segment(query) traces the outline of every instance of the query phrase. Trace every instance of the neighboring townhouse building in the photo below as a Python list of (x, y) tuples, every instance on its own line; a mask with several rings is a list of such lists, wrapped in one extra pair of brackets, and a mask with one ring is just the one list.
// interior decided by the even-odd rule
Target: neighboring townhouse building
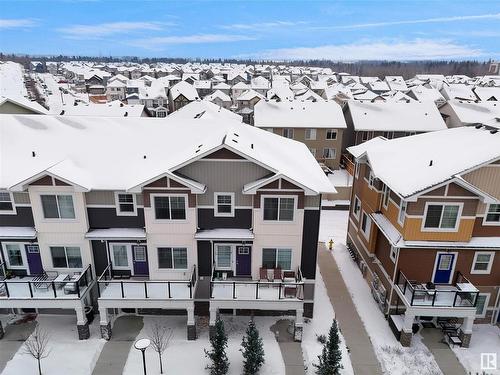
[(412, 332), (415, 323), (454, 324), (458, 330), (453, 340), (465, 347), (469, 347), (473, 323), (499, 323), (500, 278), (500, 133), (481, 127), (463, 127), (390, 140), (380, 137), (347, 149), (356, 159), (356, 167), (348, 226), (347, 244), (369, 284), (375, 299), (388, 318), (392, 330), (404, 346), (411, 346)]
[(0, 113), (3, 114), (48, 114), (47, 110), (35, 101), (31, 101), (23, 97), (10, 97), (0, 96)]
[(304, 145), (226, 118), (207, 116), (154, 119), (85, 117), (31, 116), (27, 127), (27, 116), (1, 115), (0, 130), (3, 137), (0, 153), (5, 166), (0, 177), (0, 234), (1, 256), (0, 309), (74, 309), (76, 313), (79, 338), (89, 338), (89, 329), (85, 311), (90, 306), (98, 307), (102, 338), (109, 339), (112, 334), (109, 316), (121, 310), (140, 314), (183, 313), (187, 315), (187, 338), (196, 339), (195, 314), (208, 315), (212, 332), (218, 311), (295, 313), (295, 338), (301, 340), (303, 316), (312, 316), (321, 195), (336, 191)]
[(95, 103), (72, 105), (64, 105), (60, 108), (60, 112), (56, 114), (63, 116), (89, 116), (96, 117), (94, 116), (111, 117), (150, 117), (150, 113), (144, 105), (140, 104), (125, 104), (119, 101), (114, 101), (100, 104)]
[(231, 100), (230, 96), (220, 90), (216, 90), (216, 91), (209, 95), (204, 98), (204, 100), (209, 101), (221, 107), (229, 110), (232, 104), (232, 100)]
[(495, 74), (499, 75), (500, 73), (500, 61), (491, 61), (490, 64), (488, 73)]
[(288, 100), (278, 101), (262, 100), (254, 106), (254, 125), (279, 135), (299, 141), (305, 144), (317, 161), (332, 169), (338, 169), (340, 161), (344, 132), (346, 128), (346, 123), (340, 106), (335, 101), (310, 101)]
[(181, 81), (177, 83), (168, 90), (168, 101), (169, 113), (173, 112), (181, 108), (185, 105), (195, 100), (199, 99), (197, 91), (193, 86), (185, 81)]
[(480, 124), (498, 129), (500, 128), (500, 104), (496, 101), (491, 101), (471, 102), (459, 100), (449, 100), (447, 103), (440, 107), (439, 110), (446, 124), (450, 128)]
[(127, 93), (127, 87), (126, 83), (118, 79), (117, 79), (110, 82), (108, 83), (106, 87), (106, 96), (108, 101), (110, 101), (121, 100), (119, 101), (125, 100)]

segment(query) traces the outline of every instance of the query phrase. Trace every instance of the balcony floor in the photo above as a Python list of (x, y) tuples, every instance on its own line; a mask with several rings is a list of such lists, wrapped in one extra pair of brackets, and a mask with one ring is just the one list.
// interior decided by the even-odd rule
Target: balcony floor
[[(421, 290), (416, 290), (413, 300), (413, 306), (425, 306), (448, 307), (473, 307), (469, 300), (463, 299), (458, 294), (455, 301), (455, 294), (460, 291), (456, 288), (452, 286), (443, 287), (437, 286), (434, 291), (429, 293)], [(404, 295), (409, 304), (411, 304), (412, 298), (412, 292), (408, 287)], [(401, 291), (403, 291), (403, 286), (399, 286)], [(435, 300), (433, 297), (433, 293), (436, 293)]]
[[(50, 281), (43, 281), (31, 284), (31, 288), (33, 295), (31, 298), (30, 288), (27, 282), (33, 280), (33, 277), (27, 276), (21, 278), (14, 278), (0, 282), (0, 298), (29, 298), (50, 299), (78, 299), (78, 295), (75, 293), (70, 293), (66, 294), (64, 290), (64, 284), (75, 284), (72, 282), (55, 282), (56, 288), (55, 287), (56, 297), (54, 295), (54, 290)], [(80, 290), (80, 294), (83, 295), (86, 291), (87, 287), (81, 285)], [(7, 283), (8, 293), (9, 291), (9, 297), (7, 297), (7, 293), (4, 283)]]

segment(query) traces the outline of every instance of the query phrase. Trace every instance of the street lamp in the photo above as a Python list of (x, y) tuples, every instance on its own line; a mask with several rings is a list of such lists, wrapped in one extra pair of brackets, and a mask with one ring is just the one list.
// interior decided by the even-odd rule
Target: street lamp
[(151, 342), (149, 339), (145, 338), (144, 339), (140, 339), (138, 340), (134, 343), (134, 347), (142, 352), (143, 363), (144, 375), (147, 375), (146, 370), (145, 352), (148, 347), (150, 346)]

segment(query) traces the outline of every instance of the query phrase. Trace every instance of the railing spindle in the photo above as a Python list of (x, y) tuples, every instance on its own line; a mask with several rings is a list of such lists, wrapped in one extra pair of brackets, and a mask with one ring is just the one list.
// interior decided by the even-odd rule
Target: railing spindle
[(121, 292), (122, 298), (125, 298), (124, 294), (124, 290), (123, 281), (120, 281), (121, 287)]
[(28, 281), (28, 284), (31, 298), (33, 298), (33, 292), (32, 288), (31, 283), (32, 282)]
[(8, 298), (10, 298), (10, 295), (7, 282), (4, 281), (4, 286), (6, 291), (7, 297)]
[(235, 286), (236, 284), (233, 280), (233, 299), (236, 299), (236, 291)]
[(145, 298), (148, 298), (147, 287), (147, 283), (145, 280), (144, 285)]
[(256, 285), (256, 299), (259, 299), (259, 293), (258, 295), (259, 289), (259, 282), (257, 282)]
[(54, 281), (52, 281), (51, 284), (53, 290), (54, 298), (57, 298), (57, 295)]
[(171, 288), (170, 281), (168, 281), (168, 298), (171, 299)]

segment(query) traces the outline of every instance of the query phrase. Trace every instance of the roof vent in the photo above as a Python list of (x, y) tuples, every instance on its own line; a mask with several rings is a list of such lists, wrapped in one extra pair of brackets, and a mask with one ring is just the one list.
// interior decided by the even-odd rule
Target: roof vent
[(62, 110), (60, 113), (60, 115), (64, 115), (65, 114), (65, 110)]
[(479, 129), (483, 126), (481, 124), (477, 124), (475, 127), (477, 129)]
[(429, 166), (433, 166), (433, 161), (431, 158), (429, 165)]
[(251, 147), (251, 149), (254, 149), (254, 144), (252, 142)]
[(146, 159), (148, 157), (145, 155), (143, 155), (143, 159)]
[(120, 103), (120, 107), (123, 107), (125, 105), (122, 103)]
[(36, 155), (35, 151), (32, 151), (32, 157), (35, 157)]
[(490, 131), (491, 134), (496, 134), (498, 131), (498, 129), (493, 129), (491, 130)]
[(127, 117), (128, 116), (128, 112), (125, 112), (124, 117)]

